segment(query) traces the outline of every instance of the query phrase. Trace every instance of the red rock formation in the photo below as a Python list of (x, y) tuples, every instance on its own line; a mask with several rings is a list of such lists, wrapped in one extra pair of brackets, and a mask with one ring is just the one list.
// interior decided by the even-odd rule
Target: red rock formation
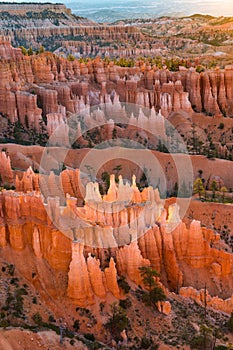
[(233, 295), (229, 298), (224, 300), (216, 296), (215, 297), (211, 297), (209, 293), (203, 289), (201, 290), (195, 290), (194, 288), (190, 287), (184, 287), (180, 289), (179, 293), (181, 296), (190, 298), (194, 300), (198, 303), (202, 305), (206, 302), (207, 306), (217, 310), (219, 310), (225, 313), (231, 314), (233, 311)]
[[(72, 260), (69, 269), (68, 281), (69, 280), (67, 293), (69, 297), (76, 300), (82, 304), (86, 305), (89, 303), (93, 303), (93, 292), (91, 286), (86, 262), (83, 253), (83, 246), (79, 244), (72, 244)], [(97, 283), (101, 283), (98, 280)]]
[(60, 113), (50, 113), (48, 114), (47, 115), (47, 131), (49, 136), (50, 136), (54, 133), (56, 129), (62, 126), (65, 122), (64, 116)]
[(35, 91), (38, 96), (38, 98), (42, 107), (44, 117), (45, 115), (52, 113), (57, 113), (59, 112), (59, 108), (57, 98), (57, 92), (54, 90), (46, 89), (42, 87), (35, 87)]
[(188, 93), (183, 91), (183, 87), (181, 82), (182, 81), (178, 80), (174, 83), (170, 82), (169, 83), (165, 83), (162, 85), (161, 96), (161, 110), (162, 114), (166, 117), (173, 111), (175, 112), (180, 111), (184, 111), (188, 113), (192, 111), (191, 102), (190, 104)]
[(72, 247), (72, 258), (69, 269), (68, 280), (68, 286), (67, 293), (70, 298), (75, 299), (75, 301), (82, 305), (86, 305), (94, 302), (93, 299), (94, 295), (100, 298), (105, 299), (107, 291), (110, 291), (118, 299), (120, 295), (119, 292), (119, 288), (117, 282), (117, 273), (113, 259), (110, 260), (109, 267), (102, 272), (100, 268), (100, 261), (89, 256), (86, 262), (83, 253), (83, 245), (73, 243)]
[(116, 277), (117, 273), (117, 270), (113, 258), (110, 259), (109, 267), (105, 268), (104, 272), (107, 286), (107, 289), (117, 298), (119, 298), (120, 294), (119, 288)]
[(23, 125), (27, 128), (33, 128), (39, 131), (40, 129), (40, 123), (42, 122), (42, 118), (41, 116), (42, 110), (37, 107), (37, 96), (26, 92), (16, 92), (15, 97), (16, 95), (16, 101), (18, 113), (18, 119), (21, 123)]
[(22, 53), (20, 48), (13, 48), (10, 44), (10, 42), (6, 41), (0, 43), (0, 59), (5, 59), (3, 60), (12, 59), (18, 59), (22, 58)]
[(23, 192), (39, 191), (39, 175), (34, 173), (34, 172), (30, 166), (27, 171), (23, 173), (23, 176), (21, 180), (20, 180), (18, 176), (16, 174), (16, 179), (15, 183), (16, 187), (16, 191)]
[(131, 280), (138, 285), (142, 283), (142, 280), (140, 274), (139, 267), (145, 266), (149, 266), (150, 265), (150, 261), (146, 259), (144, 259), (138, 247), (138, 246), (137, 242), (133, 242), (129, 245), (119, 249), (117, 252), (117, 267), (120, 273), (128, 276), (130, 280)]
[(158, 302), (158, 310), (162, 313), (166, 315), (169, 315), (171, 312), (171, 306), (170, 302), (166, 301), (164, 302)]
[(3, 248), (7, 246), (6, 235), (6, 231), (5, 226), (0, 226), (0, 247)]
[(67, 193), (71, 196), (77, 198), (77, 202), (78, 206), (82, 205), (83, 203), (82, 195), (84, 188), (83, 190), (82, 185), (80, 179), (80, 173), (79, 169), (73, 170), (74, 171), (70, 170), (67, 169), (63, 171), (61, 175), (62, 181), (62, 187), (64, 191), (65, 194), (68, 194)]
[(0, 152), (0, 168), (1, 184), (7, 184), (9, 185), (13, 183), (13, 170), (12, 172), (10, 157), (4, 152)]

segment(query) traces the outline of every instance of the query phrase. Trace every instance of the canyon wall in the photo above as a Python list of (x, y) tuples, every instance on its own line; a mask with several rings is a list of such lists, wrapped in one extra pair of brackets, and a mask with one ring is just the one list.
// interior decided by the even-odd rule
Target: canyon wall
[[(38, 15), (36, 10), (29, 16), (25, 16), (23, 17), (19, 15), (18, 21), (22, 23), (20, 28), (18, 28), (14, 15), (9, 13), (8, 17), (11, 21), (12, 25), (6, 28), (7, 24), (4, 26), (5, 22), (1, 20), (1, 11), (0, 14), (0, 27), (2, 36), (9, 37), (12, 44), (16, 47), (23, 43), (26, 47), (30, 46), (34, 48), (38, 48), (43, 45), (48, 49), (58, 52), (63, 48), (71, 46), (78, 48), (87, 36), (89, 39), (89, 43), (86, 48), (86, 54), (93, 57), (94, 50), (99, 50), (101, 46), (99, 43), (100, 38), (107, 45), (108, 42), (117, 42), (120, 40), (126, 44), (129, 40), (131, 45), (137, 41), (140, 42), (145, 40), (145, 37), (138, 28), (131, 26), (100, 25), (91, 21), (86, 18), (79, 17), (71, 14), (67, 15), (68, 9), (66, 9), (65, 13), (51, 9), (46, 12), (46, 10)], [(148, 48), (145, 52), (149, 53), (152, 51)], [(127, 52), (126, 47), (122, 53)], [(137, 53), (143, 49), (137, 49)], [(71, 43), (74, 39), (75, 44)], [(51, 19), (49, 16), (50, 12)]]
[[(78, 61), (68, 61), (49, 53), (42, 54), (35, 56), (23, 56), (19, 49), (13, 49), (7, 42), (0, 44), (0, 53), (2, 58), (0, 62), (0, 113), (12, 123), (19, 121), (25, 128), (34, 128), (41, 133), (41, 128), (48, 119), (48, 133), (50, 134), (57, 125), (63, 122), (65, 117), (71, 113), (78, 113), (84, 109), (88, 110), (91, 106), (102, 103), (109, 103), (118, 108), (121, 102), (131, 103), (161, 111), (162, 115), (167, 118), (174, 112), (184, 112), (188, 115), (194, 111), (216, 116), (233, 116), (232, 103), (232, 93), (233, 67), (227, 66), (224, 71), (219, 69), (198, 73), (191, 68), (177, 72), (171, 72), (165, 69), (161, 70), (138, 62), (135, 68), (124, 68), (96, 59), (85, 64)], [(96, 82), (99, 87), (99, 92), (95, 87)]]

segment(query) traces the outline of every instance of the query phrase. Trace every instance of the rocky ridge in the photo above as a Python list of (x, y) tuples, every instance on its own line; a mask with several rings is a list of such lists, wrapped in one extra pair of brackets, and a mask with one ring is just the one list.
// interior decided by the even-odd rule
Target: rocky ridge
[(16, 37), (19, 32), (20, 34), (20, 29), (27, 28), (30, 30), (35, 28), (65, 26), (67, 27), (72, 26), (85, 25), (92, 24), (93, 22), (84, 18), (73, 15), (70, 9), (63, 4), (59, 3), (55, 4), (51, 3), (30, 3), (26, 4), (14, 3), (0, 3), (0, 29), (4, 35), (6, 33), (10, 34), (9, 30), (13, 32)]

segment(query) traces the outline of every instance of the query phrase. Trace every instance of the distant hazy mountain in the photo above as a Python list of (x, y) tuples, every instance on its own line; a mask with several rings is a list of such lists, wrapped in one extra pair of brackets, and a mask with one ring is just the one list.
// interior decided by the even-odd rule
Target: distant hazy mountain
[(164, 15), (190, 15), (196, 13), (210, 14), (216, 16), (233, 16), (233, 0), (170, 0), (165, 2), (164, 0), (108, 0), (70, 0), (66, 1), (64, 0), (68, 7), (69, 7), (77, 14), (81, 16), (87, 17), (98, 22), (112, 22), (119, 19), (132, 18), (143, 18), (156, 17)]

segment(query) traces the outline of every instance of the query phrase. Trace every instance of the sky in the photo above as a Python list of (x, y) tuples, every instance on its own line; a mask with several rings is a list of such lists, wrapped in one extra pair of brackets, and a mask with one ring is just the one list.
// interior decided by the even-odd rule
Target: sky
[(100, 16), (102, 12), (113, 12), (117, 16), (127, 17), (137, 15), (138, 18), (140, 14), (148, 17), (153, 16), (169, 15), (173, 14), (180, 15), (191, 15), (195, 13), (210, 14), (216, 16), (233, 16), (233, 0), (157, 0), (106, 0), (80, 0), (74, 1), (70, 0), (69, 5), (76, 11), (80, 13), (80, 15), (89, 16), (97, 12)]
[[(190, 15), (196, 13), (208, 14), (216, 16), (233, 16), (233, 0), (154, 0), (81, 0), (49, 0), (45, 1), (35, 0), (30, 0), (28, 1), (43, 2), (63, 2), (77, 14), (94, 19), (102, 16), (113, 17), (113, 19), (143, 17), (155, 17), (163, 15)], [(21, 2), (20, 0), (16, 0), (17, 2)]]

